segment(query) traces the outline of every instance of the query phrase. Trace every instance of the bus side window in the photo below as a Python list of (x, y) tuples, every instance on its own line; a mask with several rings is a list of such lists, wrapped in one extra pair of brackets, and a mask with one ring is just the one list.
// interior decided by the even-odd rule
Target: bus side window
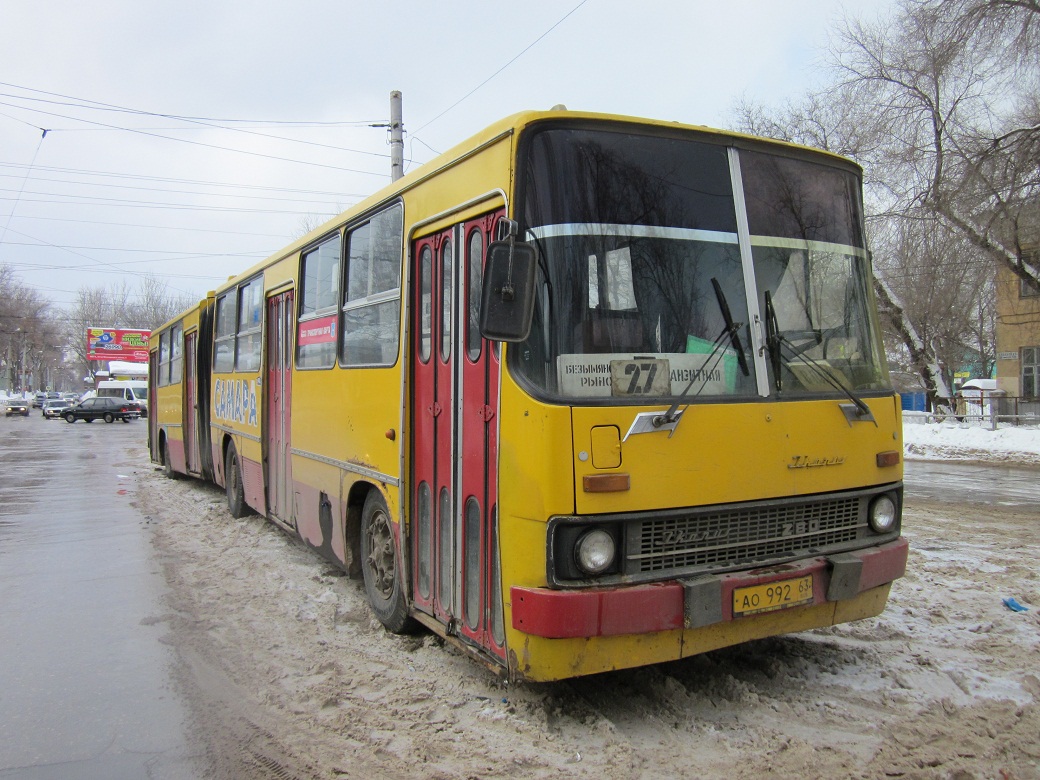
[(233, 369), (234, 363), (236, 308), (236, 297), (233, 290), (216, 300), (215, 327), (215, 336), (213, 366), (214, 372), (228, 372)]
[(341, 239), (338, 233), (302, 255), (302, 288), (299, 305), (299, 323), (296, 342), (296, 356), (297, 366), (303, 368), (331, 368), (336, 360), (337, 327), (339, 314), (338, 307), (341, 273)]
[(346, 237), (346, 281), (342, 305), (343, 315), (340, 344), (340, 365), (345, 366), (372, 365), (391, 365), (397, 360), (400, 313), (400, 275), (403, 244), (403, 208), (397, 204), (374, 215), (371, 220), (351, 230)]

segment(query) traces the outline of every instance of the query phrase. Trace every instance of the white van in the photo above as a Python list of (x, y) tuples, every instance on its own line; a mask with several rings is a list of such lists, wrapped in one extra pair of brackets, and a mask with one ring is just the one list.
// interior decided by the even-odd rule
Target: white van
[(140, 404), (142, 416), (147, 413), (148, 395), (148, 382), (143, 380), (103, 380), (98, 383), (97, 396), (102, 397), (115, 397)]

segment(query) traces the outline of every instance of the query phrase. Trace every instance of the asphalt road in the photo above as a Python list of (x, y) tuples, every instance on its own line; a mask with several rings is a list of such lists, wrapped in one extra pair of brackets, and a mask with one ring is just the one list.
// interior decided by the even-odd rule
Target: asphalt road
[[(171, 683), (175, 658), (163, 640), (170, 623), (163, 618), (166, 587), (150, 538), (149, 520), (132, 505), (133, 481), (152, 466), (143, 461), (144, 421), (123, 424), (46, 422), (35, 409), (29, 418), (0, 418), (0, 780), (51, 780), (79, 778), (180, 780), (207, 777), (208, 761), (190, 738), (190, 712)], [(1040, 503), (1040, 481), (1037, 470), (944, 463), (906, 463), (906, 501), (928, 500), (969, 507), (980, 504), (1030, 508)]]
[(131, 506), (130, 487), (136, 470), (149, 467), (140, 461), (145, 421), (85, 424), (43, 420), (38, 409), (28, 418), (0, 418), (0, 780), (204, 778), (204, 762), (192, 753), (187, 737), (188, 713), (171, 684), (172, 654), (161, 641), (168, 628), (160, 619), (165, 585), (150, 542), (146, 519)]
[(905, 502), (910, 503), (918, 499), (948, 504), (976, 504), (1014, 508), (1040, 507), (1040, 470), (1027, 468), (946, 462), (906, 461), (904, 468), (904, 484)]

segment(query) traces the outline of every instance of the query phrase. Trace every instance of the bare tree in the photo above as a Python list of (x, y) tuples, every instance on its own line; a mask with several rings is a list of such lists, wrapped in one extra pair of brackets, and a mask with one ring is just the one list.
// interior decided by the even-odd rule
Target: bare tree
[(68, 345), (70, 354), (81, 368), (85, 377), (95, 369), (87, 359), (86, 333), (88, 328), (99, 327), (153, 330), (193, 304), (196, 300), (190, 295), (171, 293), (167, 282), (153, 277), (145, 277), (135, 289), (125, 281), (105, 287), (85, 287), (78, 290), (76, 303), (63, 314), (63, 337)]
[(44, 368), (54, 356), (58, 339), (57, 331), (50, 315), (50, 306), (36, 290), (23, 284), (9, 266), (0, 266), (0, 346), (3, 350), (0, 359), (4, 368), (4, 383), (8, 389), (28, 390), (34, 388), (44, 389), (45, 373)]
[(865, 23), (847, 19), (840, 29), (832, 59), (841, 79), (834, 89), (848, 94), (874, 124), (892, 130), (871, 163), (887, 174), (887, 209), (903, 213), (922, 207), (966, 239), (995, 264), (1009, 268), (1027, 284), (1040, 291), (1040, 264), (1022, 249), (1036, 239), (1038, 199), (1040, 195), (1040, 103), (1037, 98), (1040, 58), (1040, 5), (1034, 0), (904, 0), (894, 20)]
[(1040, 0), (902, 0), (891, 18), (870, 22), (847, 18), (839, 25), (831, 56), (835, 79), (830, 86), (774, 111), (746, 104), (737, 109), (742, 129), (820, 147), (855, 158), (864, 166), (867, 213), (880, 306), (908, 361), (936, 401), (949, 398), (949, 375), (973, 352), (985, 364), (992, 365), (994, 316), (991, 290), (996, 267), (1009, 267), (1026, 283), (1040, 290), (1040, 262), (1028, 250), (1040, 227), (1040, 90)]

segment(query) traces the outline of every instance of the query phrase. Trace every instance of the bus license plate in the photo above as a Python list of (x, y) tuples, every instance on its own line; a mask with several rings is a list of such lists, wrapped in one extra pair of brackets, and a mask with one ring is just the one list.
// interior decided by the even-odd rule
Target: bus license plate
[(811, 574), (803, 577), (735, 589), (733, 593), (733, 617), (771, 611), (811, 603), (813, 599), (813, 584)]

